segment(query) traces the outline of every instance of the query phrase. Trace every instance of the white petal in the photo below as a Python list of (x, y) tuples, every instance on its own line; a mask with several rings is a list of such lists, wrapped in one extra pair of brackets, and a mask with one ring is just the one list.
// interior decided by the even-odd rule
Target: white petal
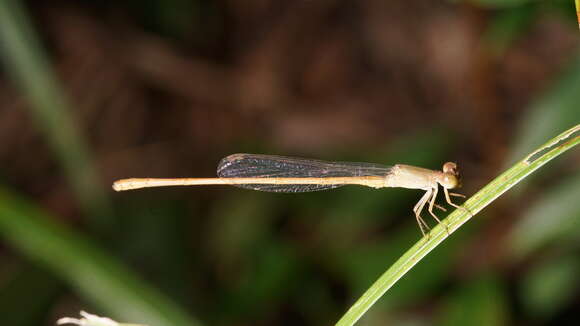
[(69, 324), (83, 326), (119, 326), (119, 323), (109, 318), (104, 317), (100, 317), (96, 315), (91, 314), (81, 310), (80, 314), (83, 318), (79, 319), (67, 317), (62, 318), (57, 321), (57, 325), (62, 325)]

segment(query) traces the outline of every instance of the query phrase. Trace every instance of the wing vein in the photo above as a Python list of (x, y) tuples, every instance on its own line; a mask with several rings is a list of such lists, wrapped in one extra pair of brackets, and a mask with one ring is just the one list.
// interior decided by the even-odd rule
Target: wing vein
[[(217, 169), (218, 176), (222, 178), (317, 178), (344, 177), (385, 176), (391, 172), (391, 167), (377, 164), (357, 162), (335, 162), (282, 156), (251, 154), (233, 154), (221, 160)], [(313, 184), (284, 185), (268, 184), (247, 184), (235, 186), (248, 189), (271, 192), (305, 192), (332, 189), (345, 185), (343, 184), (327, 184), (323, 185)]]

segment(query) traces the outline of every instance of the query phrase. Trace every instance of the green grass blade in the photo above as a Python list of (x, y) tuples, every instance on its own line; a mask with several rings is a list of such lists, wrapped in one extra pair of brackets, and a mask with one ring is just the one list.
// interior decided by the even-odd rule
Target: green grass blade
[(55, 154), (86, 215), (90, 218), (90, 225), (103, 233), (111, 232), (113, 228), (113, 215), (103, 187), (99, 184), (98, 175), (92, 161), (88, 147), (70, 114), (71, 108), (45, 54), (44, 50), (38, 40), (21, 2), (12, 0), (0, 1), (0, 51), (2, 63), (10, 76), (14, 81), (24, 99), (29, 103), (28, 107), (37, 127), (42, 131)]
[[(431, 251), (435, 248), (452, 233), (498, 197), (521, 181), (527, 176), (551, 160), (580, 143), (580, 124), (559, 135), (524, 158), (491, 182), (469, 199), (463, 205), (471, 214), (459, 208), (453, 212), (439, 225), (432, 229), (428, 237), (424, 237), (399, 258), (359, 299), (335, 325), (340, 326), (353, 325), (378, 299), (415, 265)], [(448, 225), (448, 230), (442, 225)]]
[(577, 15), (579, 26), (580, 29), (580, 0), (575, 0), (575, 4)]
[(10, 246), (18, 250), (25, 256), (48, 269), (71, 286), (79, 296), (103, 310), (116, 319), (158, 326), (195, 326), (199, 324), (169, 299), (135, 276), (118, 261), (70, 230), (54, 222), (55, 218), (49, 216), (30, 202), (4, 189), (0, 189), (0, 234)]

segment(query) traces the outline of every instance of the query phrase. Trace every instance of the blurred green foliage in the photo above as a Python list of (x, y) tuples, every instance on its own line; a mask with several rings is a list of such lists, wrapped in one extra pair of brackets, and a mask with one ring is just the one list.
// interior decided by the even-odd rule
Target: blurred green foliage
[(561, 182), (553, 188), (544, 192), (544, 196), (526, 209), (526, 213), (522, 217), (517, 223), (509, 240), (511, 256), (516, 259), (522, 259), (545, 246), (556, 244), (573, 243), (577, 241), (577, 235), (575, 231), (580, 224), (580, 205), (576, 199), (580, 197), (580, 176), (576, 175)]
[(469, 280), (461, 284), (459, 288), (455, 289), (447, 299), (441, 318), (441, 325), (501, 325), (510, 325), (509, 314), (507, 310), (508, 300), (504, 286), (501, 281), (494, 275), (483, 275)]
[(579, 280), (580, 264), (576, 256), (570, 255), (562, 255), (548, 258), (544, 261), (538, 262), (534, 268), (530, 270), (522, 281), (520, 292), (523, 304), (526, 310), (530, 312), (531, 316), (543, 322), (547, 322), (559, 310), (569, 305), (573, 304), (575, 294), (578, 289)]
[[(16, 1), (3, 1), (0, 8), (0, 40), (4, 67), (30, 105), (30, 111), (52, 148), (89, 221), (87, 230), (63, 227), (61, 218), (45, 211), (43, 203), (18, 195), (4, 187), (0, 193), (0, 233), (10, 256), (20, 253), (20, 258), (6, 258), (0, 290), (0, 325), (28, 325), (51, 324), (63, 304), (123, 320), (158, 325), (195, 325), (195, 317), (210, 325), (252, 324), (326, 324), (338, 319), (349, 305), (420, 236), (410, 211), (419, 194), (406, 190), (376, 191), (371, 189), (345, 188), (331, 192), (294, 195), (256, 193), (239, 189), (215, 190), (220, 200), (205, 199), (198, 190), (115, 194), (114, 205), (99, 182), (87, 141), (70, 116), (71, 108), (24, 11)], [(434, 320), (443, 325), (503, 325), (512, 323), (548, 322), (573, 305), (579, 290), (576, 229), (580, 211), (577, 159), (567, 157), (520, 188), (518, 196), (510, 196), (507, 204), (523, 211), (508, 235), (500, 255), (504, 255), (503, 267), (486, 266), (487, 271), (471, 274), (469, 267), (478, 263), (480, 256), (462, 257), (482, 239), (487, 240), (487, 211), (442, 245), (400, 281), (362, 320), (367, 324), (427, 325)], [(506, 167), (540, 144), (546, 138), (579, 122), (580, 56), (576, 56), (544, 94), (540, 94), (523, 115), (505, 162)], [(139, 10), (150, 29), (173, 38), (212, 42), (219, 31), (224, 14), (213, 1), (129, 2), (128, 10)], [(375, 147), (372, 153), (357, 149), (346, 151), (338, 159), (378, 162), (401, 162), (435, 168), (460, 146), (460, 140), (439, 121), (423, 128), (399, 136)], [(527, 33), (547, 7), (564, 12), (563, 18), (570, 22), (569, 1), (481, 0), (474, 3), (494, 11), (484, 31), (481, 45), (499, 58)], [(268, 149), (273, 145), (252, 139), (247, 147)]]
[[(88, 300), (102, 307), (122, 319), (151, 323), (153, 325), (196, 325), (195, 321), (189, 318), (178, 308), (157, 292), (129, 272), (110, 255), (91, 244), (89, 240), (67, 230), (41, 211), (33, 204), (3, 189), (0, 193), (0, 231), (4, 239), (30, 259), (41, 264), (63, 279)], [(44, 296), (34, 296), (39, 300)], [(4, 317), (8, 312), (3, 312)]]
[(82, 134), (71, 115), (71, 109), (41, 45), (38, 40), (26, 13), (19, 1), (7, 0), (0, 3), (0, 52), (4, 66), (30, 104), (30, 111), (39, 129), (43, 132), (59, 161), (92, 227), (104, 236), (111, 235), (113, 227), (113, 214), (106, 194), (98, 182), (98, 178), (90, 152)]

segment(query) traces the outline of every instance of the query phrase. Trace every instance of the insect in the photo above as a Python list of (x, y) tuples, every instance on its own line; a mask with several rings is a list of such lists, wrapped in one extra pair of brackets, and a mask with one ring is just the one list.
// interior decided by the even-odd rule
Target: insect
[(443, 187), (444, 196), (448, 204), (456, 208), (465, 209), (452, 202), (450, 196), (465, 197), (461, 194), (449, 192), (449, 189), (454, 189), (461, 186), (460, 176), (456, 163), (448, 162), (444, 164), (441, 171), (432, 170), (409, 165), (399, 164), (391, 166), (370, 163), (348, 162), (336, 162), (271, 155), (247, 154), (234, 154), (221, 159), (217, 169), (218, 178), (135, 178), (118, 180), (113, 185), (113, 190), (120, 191), (151, 187), (203, 185), (231, 185), (243, 188), (261, 191), (291, 193), (317, 191), (331, 189), (347, 185), (360, 185), (375, 188), (396, 187), (425, 190), (424, 194), (413, 208), (417, 222), (423, 235), (430, 229), (426, 222), (421, 218), (421, 213), (426, 205), (428, 213), (440, 224), (440, 220), (433, 211), (434, 207), (447, 211), (435, 203), (438, 193), (439, 184)]

